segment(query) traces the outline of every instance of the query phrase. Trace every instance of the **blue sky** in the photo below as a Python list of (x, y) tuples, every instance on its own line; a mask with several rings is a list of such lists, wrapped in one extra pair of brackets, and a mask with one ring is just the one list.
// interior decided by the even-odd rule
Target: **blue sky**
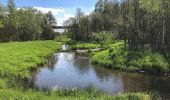
[[(94, 10), (95, 3), (99, 0), (15, 0), (15, 2), (18, 8), (28, 6), (34, 7), (40, 10), (45, 13), (49, 11), (52, 11), (56, 18), (59, 25), (61, 25), (63, 22), (64, 21), (70, 17), (73, 17), (75, 13), (76, 8), (82, 8), (82, 11), (86, 14), (88, 14)], [(2, 3), (6, 5), (7, 4), (7, 0), (1, 0)]]

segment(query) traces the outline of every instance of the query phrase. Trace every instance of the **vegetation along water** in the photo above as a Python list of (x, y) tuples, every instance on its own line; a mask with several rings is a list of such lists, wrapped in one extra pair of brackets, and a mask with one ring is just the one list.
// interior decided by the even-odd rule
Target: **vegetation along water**
[[(34, 1), (30, 0), (25, 0), (21, 1), (17, 0), (2, 0), (2, 3), (0, 0), (0, 99), (5, 100), (56, 100), (60, 99), (69, 100), (127, 100), (170, 100), (170, 37), (170, 0), (75, 0), (75, 2), (70, 0), (51, 0), (47, 2), (44, 0), (38, 0)], [(77, 7), (77, 5), (83, 8), (94, 8), (85, 10)], [(74, 8), (77, 8), (74, 16), (73, 14)]]

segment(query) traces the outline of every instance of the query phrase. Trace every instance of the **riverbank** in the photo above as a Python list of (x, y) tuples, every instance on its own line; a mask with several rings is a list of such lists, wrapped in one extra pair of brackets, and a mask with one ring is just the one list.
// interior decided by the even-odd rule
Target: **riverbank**
[(72, 44), (70, 49), (73, 50), (85, 50), (92, 49), (101, 48), (101, 45), (96, 43), (81, 43), (77, 42), (79, 43)]
[(160, 97), (155, 96), (151, 94), (143, 93), (135, 93), (119, 94), (114, 96), (110, 96), (106, 95), (103, 93), (94, 89), (92, 89), (88, 88), (90, 89), (80, 90), (64, 90), (48, 91), (44, 91), (28, 90), (14, 89), (16, 90), (12, 89), (0, 90), (0, 96), (2, 100), (9, 100), (7, 99), (13, 100), (15, 97), (15, 100), (57, 100), (55, 99), (64, 100), (161, 100)]
[(0, 46), (0, 79), (0, 95), (1, 99), (17, 99), (21, 100), (24, 99), (28, 100), (32, 99), (36, 100), (43, 99), (50, 99), (52, 100), (57, 98), (62, 99), (75, 99), (73, 100), (82, 99), (86, 100), (89, 99), (102, 99), (123, 100), (121, 99), (130, 100), (153, 100), (153, 99), (152, 95), (144, 93), (132, 93), (122, 94), (114, 96), (109, 96), (104, 93), (102, 93), (99, 91), (94, 89), (86, 90), (55, 90), (57, 91), (47, 90), (47, 91), (36, 89), (35, 91), (31, 86), (31, 84), (28, 84), (28, 81), (32, 72), (33, 71), (38, 69), (39, 67), (38, 66), (43, 64), (47, 62), (47, 58), (55, 52), (58, 51), (61, 47), (61, 43), (53, 41), (35, 41), (31, 42), (23, 42), (5, 43), (1, 43)]
[(56, 51), (61, 48), (61, 44), (57, 42), (51, 41), (35, 41), (33, 42), (19, 42), (5, 43), (1, 43), (0, 46), (0, 76), (5, 77), (13, 76), (15, 77), (26, 78), (30, 77), (30, 73), (32, 70), (36, 70), (38, 68), (37, 65), (41, 65), (47, 62), (47, 58), (51, 55)]
[(92, 58), (94, 60), (92, 61), (94, 64), (98, 64), (107, 68), (111, 68), (121, 70), (136, 72), (146, 72), (158, 74), (163, 73), (169, 72), (169, 65), (168, 61), (164, 56), (159, 53), (157, 53), (147, 50), (136, 51), (132, 51), (128, 49), (124, 48), (124, 42), (116, 42), (116, 43), (108, 45), (110, 49), (95, 53)]

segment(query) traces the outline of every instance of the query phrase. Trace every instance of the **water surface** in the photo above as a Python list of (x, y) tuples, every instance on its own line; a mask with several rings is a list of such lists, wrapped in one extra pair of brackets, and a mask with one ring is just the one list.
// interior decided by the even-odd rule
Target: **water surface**
[(63, 52), (55, 54), (54, 55), (50, 60), (49, 59), (48, 65), (46, 65), (33, 76), (33, 80), (34, 80), (36, 86), (40, 88), (47, 88), (51, 89), (62, 88), (66, 89), (75, 88), (84, 88), (89, 86), (93, 86), (104, 91), (109, 94), (114, 94), (122, 92), (142, 92), (140, 91), (149, 92), (155, 92), (159, 93), (162, 97), (166, 98), (170, 98), (170, 78), (168, 77), (161, 77), (144, 74), (134, 73), (123, 72), (119, 71), (115, 71), (110, 69), (106, 69), (102, 67), (96, 66), (91, 64), (91, 58), (87, 56), (83, 56), (72, 52)]

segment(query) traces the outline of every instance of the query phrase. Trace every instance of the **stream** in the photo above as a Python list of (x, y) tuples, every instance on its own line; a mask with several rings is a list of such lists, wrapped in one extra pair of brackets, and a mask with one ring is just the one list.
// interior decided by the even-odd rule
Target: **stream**
[(62, 88), (66, 89), (79, 88), (84, 88), (90, 86), (92, 86), (107, 93), (112, 95), (113, 94), (131, 92), (148, 92), (157, 93), (163, 97), (164, 99), (170, 98), (170, 77), (157, 76), (144, 73), (133, 73), (118, 71), (110, 69), (106, 69), (106, 68), (91, 64), (91, 57), (87, 56), (80, 55), (73, 52), (61, 52), (55, 54), (49, 59), (48, 64), (43, 66), (40, 70), (33, 74), (32, 79), (33, 80), (35, 85), (39, 88), (54, 89)]

